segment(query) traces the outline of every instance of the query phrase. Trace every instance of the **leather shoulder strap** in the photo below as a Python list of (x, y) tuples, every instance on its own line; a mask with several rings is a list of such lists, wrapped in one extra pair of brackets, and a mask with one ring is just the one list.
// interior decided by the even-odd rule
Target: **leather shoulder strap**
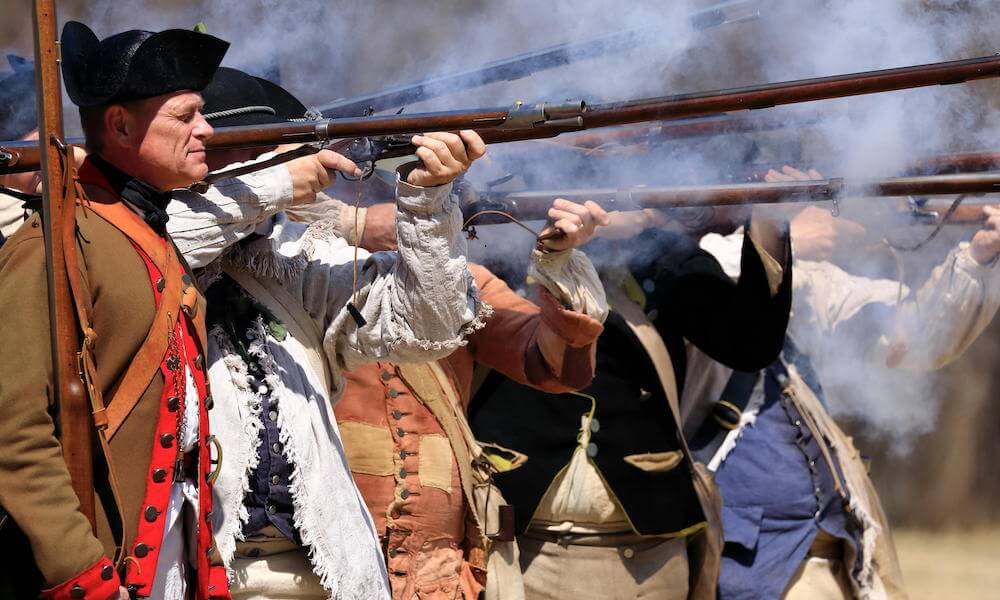
[(111, 392), (105, 411), (107, 425), (105, 433), (107, 439), (111, 440), (121, 425), (137, 404), (157, 372), (167, 351), (169, 335), (176, 325), (184, 295), (179, 258), (171, 245), (165, 243), (132, 211), (105, 190), (97, 186), (85, 185), (84, 190), (91, 202), (85, 202), (86, 207), (118, 229), (149, 257), (150, 261), (160, 270), (164, 281), (164, 287), (151, 327), (138, 351), (123, 376)]

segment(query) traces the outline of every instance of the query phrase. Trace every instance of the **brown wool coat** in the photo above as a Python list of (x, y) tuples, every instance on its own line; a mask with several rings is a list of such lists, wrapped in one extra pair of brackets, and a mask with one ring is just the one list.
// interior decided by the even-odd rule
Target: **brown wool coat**
[[(0, 328), (0, 440), (0, 504), (25, 533), (46, 586), (54, 586), (77, 575), (104, 556), (114, 557), (115, 546), (101, 503), (97, 500), (98, 534), (95, 538), (74, 494), (49, 412), (51, 370), (45, 257), (40, 221), (36, 215), (0, 251), (0, 304), (3, 308), (4, 326)], [(93, 212), (77, 208), (78, 238), (82, 269), (86, 269), (93, 306), (93, 328), (98, 335), (95, 352), (98, 377), (106, 399), (126, 369), (151, 327), (155, 306), (146, 266), (125, 236)], [(121, 486), (126, 540), (134, 540), (147, 482), (147, 475), (163, 383), (159, 372), (111, 441), (112, 458)]]

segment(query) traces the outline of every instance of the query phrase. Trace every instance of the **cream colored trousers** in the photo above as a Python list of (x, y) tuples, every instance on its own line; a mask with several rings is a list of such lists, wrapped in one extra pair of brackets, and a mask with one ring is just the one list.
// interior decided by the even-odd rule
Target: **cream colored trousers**
[(645, 539), (636, 543), (616, 546), (564, 545), (523, 536), (518, 539), (520, 548), (526, 600), (686, 600), (688, 593), (688, 566), (685, 539), (668, 540)]
[(843, 560), (815, 557), (807, 557), (802, 563), (790, 582), (781, 600), (850, 600), (854, 598), (843, 564)]
[(320, 581), (307, 557), (305, 550), (283, 536), (274, 527), (267, 527), (256, 536), (245, 542), (238, 543), (233, 565), (234, 579), (231, 585), (231, 595), (234, 600), (296, 600), (325, 599), (329, 597), (328, 592), (321, 586)]

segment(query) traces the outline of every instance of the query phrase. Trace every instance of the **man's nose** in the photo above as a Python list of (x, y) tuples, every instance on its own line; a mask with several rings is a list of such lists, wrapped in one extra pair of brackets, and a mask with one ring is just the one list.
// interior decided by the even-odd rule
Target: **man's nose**
[(214, 135), (214, 129), (208, 122), (200, 112), (196, 116), (196, 123), (193, 132), (193, 136), (203, 140), (206, 140), (210, 138)]

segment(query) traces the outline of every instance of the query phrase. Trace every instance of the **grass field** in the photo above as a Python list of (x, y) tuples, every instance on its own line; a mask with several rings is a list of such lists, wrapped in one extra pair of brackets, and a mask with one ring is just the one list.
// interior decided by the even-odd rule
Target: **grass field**
[(897, 530), (894, 534), (907, 589), (913, 600), (1000, 600), (1000, 525), (989, 528), (948, 532), (928, 532), (916, 530)]

